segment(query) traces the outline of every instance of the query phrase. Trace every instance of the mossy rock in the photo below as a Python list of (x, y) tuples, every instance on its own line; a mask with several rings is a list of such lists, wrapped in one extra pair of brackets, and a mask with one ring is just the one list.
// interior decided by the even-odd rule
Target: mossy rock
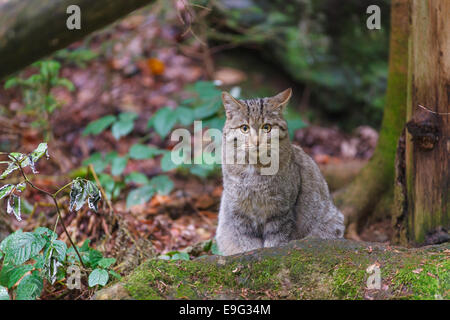
[[(298, 299), (448, 299), (450, 295), (450, 244), (410, 249), (379, 244), (344, 240), (327, 240), (309, 239), (294, 241), (283, 247), (277, 248), (266, 248), (228, 257), (218, 256), (210, 256), (188, 261), (171, 261), (152, 259), (146, 261), (120, 282), (101, 290), (95, 295), (94, 299)], [(379, 289), (368, 289), (367, 280), (371, 275), (365, 270), (372, 265), (378, 266), (381, 273), (381, 284)]]

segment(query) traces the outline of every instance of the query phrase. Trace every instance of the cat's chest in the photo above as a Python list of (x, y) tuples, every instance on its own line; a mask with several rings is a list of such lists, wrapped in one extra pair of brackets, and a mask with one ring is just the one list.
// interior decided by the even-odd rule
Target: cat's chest
[(227, 192), (230, 196), (235, 210), (252, 217), (258, 218), (263, 220), (272, 215), (281, 212), (287, 211), (291, 208), (295, 201), (296, 187), (289, 185), (283, 177), (261, 177), (254, 178), (242, 178), (232, 182), (225, 186)]

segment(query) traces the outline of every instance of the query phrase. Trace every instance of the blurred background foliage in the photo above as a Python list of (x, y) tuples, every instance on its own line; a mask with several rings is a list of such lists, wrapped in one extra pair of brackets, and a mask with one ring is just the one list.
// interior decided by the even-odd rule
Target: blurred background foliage
[[(329, 0), (293, 0), (289, 1), (271, 0), (201, 0), (194, 3), (212, 9), (214, 13), (207, 15), (207, 36), (212, 42), (225, 43), (229, 46), (257, 49), (265, 60), (275, 64), (293, 80), (301, 84), (303, 91), (302, 101), (320, 111), (320, 116), (338, 121), (344, 129), (351, 129), (362, 124), (378, 127), (381, 121), (387, 79), (390, 5), (390, 0), (353, 0), (349, 1)], [(368, 30), (365, 22), (369, 16), (366, 12), (367, 6), (375, 4), (381, 8), (381, 30)]]

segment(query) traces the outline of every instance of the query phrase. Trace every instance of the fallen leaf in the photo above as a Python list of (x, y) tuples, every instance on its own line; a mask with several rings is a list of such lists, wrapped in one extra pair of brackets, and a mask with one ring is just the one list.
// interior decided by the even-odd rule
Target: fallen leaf
[(164, 63), (160, 60), (155, 58), (151, 58), (147, 60), (147, 63), (151, 71), (154, 75), (160, 75), (164, 73), (165, 67)]

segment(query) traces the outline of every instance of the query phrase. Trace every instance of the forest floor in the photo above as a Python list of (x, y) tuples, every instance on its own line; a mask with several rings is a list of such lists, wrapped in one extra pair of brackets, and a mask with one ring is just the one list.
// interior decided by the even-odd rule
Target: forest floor
[[(38, 165), (39, 175), (33, 176), (33, 182), (43, 189), (54, 190), (68, 182), (74, 171), (79, 172), (84, 160), (95, 152), (116, 151), (120, 154), (126, 153), (130, 146), (145, 137), (145, 142), (166, 149), (173, 147), (170, 142), (150, 133), (146, 126), (148, 118), (163, 106), (174, 107), (186, 96), (185, 87), (203, 79), (220, 80), (228, 86), (256, 87), (269, 86), (275, 81), (273, 92), (292, 85), (288, 78), (276, 79), (262, 72), (235, 69), (222, 58), (227, 52), (209, 48), (209, 66), (205, 66), (205, 51), (200, 41), (191, 36), (189, 41), (181, 40), (184, 31), (166, 21), (162, 23), (156, 16), (138, 13), (71, 46), (69, 50), (83, 49), (95, 53), (95, 57), (84, 60), (80, 58), (69, 59), (58, 55), (54, 57), (62, 63), (61, 76), (70, 79), (76, 87), (74, 92), (56, 87), (52, 93), (64, 105), (52, 114), (51, 125), (54, 138), (49, 144), (50, 161), (40, 161)], [(122, 194), (112, 201), (114, 214), (121, 217), (134, 240), (147, 239), (157, 254), (183, 249), (214, 237), (222, 188), (220, 174), (206, 179), (170, 171), (169, 175), (175, 183), (175, 189), (168, 195), (155, 195), (148, 203), (127, 208)], [(336, 125), (323, 127), (320, 119), (306, 120), (308, 127), (296, 131), (293, 143), (302, 146), (321, 167), (333, 191), (349, 182), (371, 155), (377, 142), (378, 134), (373, 128), (363, 126), (350, 133), (341, 132)], [(41, 130), (30, 125), (32, 119), (23, 111), (24, 105), (20, 89), (5, 90), (0, 82), (0, 145), (3, 151), (31, 152), (43, 139)], [(105, 202), (97, 214), (84, 207), (78, 214), (71, 214), (63, 198), (63, 218), (75, 242), (80, 245), (88, 238), (93, 246), (101, 247), (105, 254), (114, 256), (117, 251), (119, 228), (110, 225), (110, 211)], [(21, 223), (6, 214), (5, 206), (1, 206), (1, 213), (12, 229), (34, 230), (38, 226), (54, 227), (56, 216), (48, 198), (29, 188), (25, 195), (28, 203), (38, 205), (32, 214), (25, 214)], [(88, 123), (103, 116), (133, 111), (139, 115), (133, 133), (116, 140), (108, 130), (97, 136), (85, 136), (81, 133)], [(391, 231), (389, 221), (381, 221), (365, 227), (357, 237), (363, 240), (389, 243)], [(159, 159), (128, 161), (124, 174), (134, 171), (143, 173), (150, 178), (160, 173)], [(296, 107), (305, 118), (312, 106), (301, 104), (297, 98)], [(50, 299), (57, 297), (57, 291), (53, 291), (46, 297)], [(66, 240), (61, 227), (56, 231)], [(34, 71), (32, 67), (23, 72), (28, 75)]]

